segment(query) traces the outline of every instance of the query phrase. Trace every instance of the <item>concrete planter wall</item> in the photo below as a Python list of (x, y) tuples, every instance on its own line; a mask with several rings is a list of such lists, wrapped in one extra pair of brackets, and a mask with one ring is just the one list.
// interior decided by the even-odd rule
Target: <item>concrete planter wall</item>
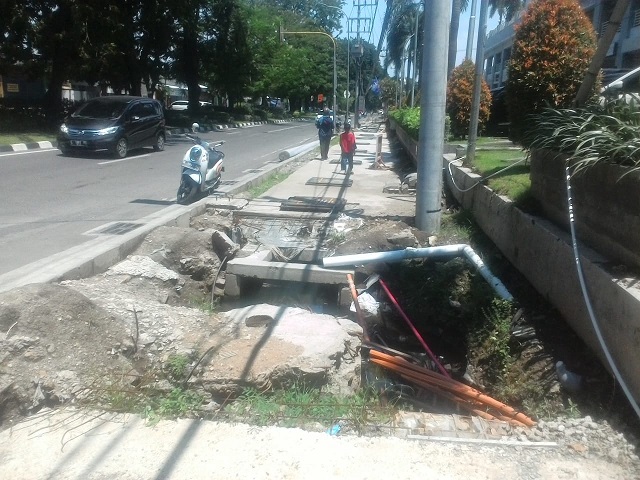
[[(473, 214), (475, 221), (506, 257), (527, 279), (539, 293), (558, 309), (571, 327), (600, 358), (603, 364), (608, 367), (605, 355), (596, 337), (580, 288), (570, 236), (564, 230), (545, 218), (537, 217), (521, 212), (508, 198), (495, 194), (490, 188), (478, 183), (480, 177), (462, 166), (452, 155), (444, 155), (444, 181), (458, 202)], [(614, 277), (601, 266), (609, 260), (588, 247), (580, 248), (580, 257), (593, 308), (606, 344), (616, 364), (636, 401), (640, 401), (640, 376), (636, 370), (640, 362), (640, 291), (638, 279), (629, 277)]]
[[(580, 288), (570, 236), (563, 230), (548, 220), (523, 213), (507, 198), (497, 195), (486, 186), (479, 185), (464, 194), (460, 191), (470, 187), (480, 180), (478, 176), (454, 162), (451, 166), (456, 188), (445, 167), (446, 182), (459, 203), (472, 212), (475, 220), (511, 263), (522, 273), (538, 292), (560, 311), (570, 326), (600, 358), (604, 366), (608, 366), (605, 355), (596, 337)], [(580, 258), (593, 309), (606, 344), (616, 364), (636, 401), (640, 401), (640, 377), (636, 369), (640, 362), (640, 291), (637, 279), (613, 276), (602, 267), (609, 259), (584, 246), (580, 251)]]
[[(401, 128), (393, 118), (389, 117), (389, 128), (395, 132), (403, 147), (405, 152), (409, 155), (415, 165), (417, 166), (418, 160), (418, 142), (409, 136), (410, 135)], [(464, 154), (464, 149), (459, 145), (449, 144), (445, 143), (443, 150), (443, 154), (455, 154), (458, 156)]]
[[(630, 168), (611, 164), (602, 164), (594, 166), (583, 173), (573, 176), (571, 182), (576, 229), (580, 240), (613, 261), (640, 268), (640, 172), (630, 172)], [(531, 162), (531, 190), (534, 197), (541, 205), (546, 216), (567, 231), (569, 227), (566, 182), (565, 164), (567, 156), (544, 150), (532, 151)]]
[(389, 117), (389, 121), (390, 129), (394, 130), (399, 139), (402, 144), (405, 151), (411, 158), (414, 164), (417, 165), (418, 153), (418, 142), (412, 139), (397, 123), (393, 118)]

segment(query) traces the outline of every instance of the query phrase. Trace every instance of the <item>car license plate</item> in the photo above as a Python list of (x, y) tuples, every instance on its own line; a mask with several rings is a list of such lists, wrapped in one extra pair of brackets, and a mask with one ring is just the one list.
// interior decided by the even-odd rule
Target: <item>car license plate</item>
[(87, 142), (86, 141), (72, 140), (71, 139), (70, 144), (73, 146), (86, 146), (87, 144)]

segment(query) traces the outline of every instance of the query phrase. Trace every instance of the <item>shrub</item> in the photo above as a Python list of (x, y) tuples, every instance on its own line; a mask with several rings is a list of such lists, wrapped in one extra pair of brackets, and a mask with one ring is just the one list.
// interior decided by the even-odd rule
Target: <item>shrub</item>
[[(394, 119), (407, 134), (414, 140), (418, 141), (419, 137), (420, 121), (420, 107), (415, 107), (413, 108), (406, 108), (400, 109), (394, 108), (390, 108), (388, 112), (388, 116)], [(444, 140), (447, 141), (451, 139), (451, 131), (450, 126), (451, 122), (448, 114), (445, 118), (445, 125)]]
[[(465, 138), (469, 129), (473, 96), (475, 71), (475, 64), (470, 60), (465, 60), (462, 64), (455, 68), (452, 73), (447, 86), (447, 100), (446, 111), (449, 116), (451, 132), (455, 138)], [(478, 121), (478, 128), (481, 132), (483, 127), (489, 119), (491, 106), (491, 94), (488, 85), (483, 77), (481, 87), (481, 92), (479, 116)]]
[(640, 170), (640, 110), (621, 102), (613, 102), (603, 105), (595, 105), (579, 109), (546, 109), (532, 117), (534, 127), (526, 139), (532, 148), (548, 149), (568, 154), (576, 172), (599, 163), (614, 163), (631, 167), (631, 171)]
[(515, 141), (521, 142), (529, 120), (528, 116), (538, 112), (546, 106), (561, 108), (570, 106), (579, 88), (596, 48), (596, 36), (590, 21), (583, 12), (577, 0), (536, 0), (530, 4), (521, 21), (515, 28), (515, 37), (509, 67), (509, 73), (506, 89), (509, 118), (511, 123), (510, 138)]
[(258, 119), (262, 121), (266, 121), (268, 118), (268, 113), (265, 109), (255, 108), (253, 111), (253, 116)]

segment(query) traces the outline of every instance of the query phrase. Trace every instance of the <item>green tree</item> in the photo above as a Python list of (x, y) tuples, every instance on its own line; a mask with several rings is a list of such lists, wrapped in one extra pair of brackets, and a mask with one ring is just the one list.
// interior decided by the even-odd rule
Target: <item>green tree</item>
[(79, 66), (79, 55), (86, 36), (86, 22), (88, 7), (81, 2), (72, 1), (35, 0), (11, 1), (3, 9), (3, 17), (7, 16), (12, 18), (3, 20), (0, 24), (3, 41), (0, 46), (0, 62), (6, 66), (18, 63), (25, 71), (35, 78), (48, 78), (45, 100), (45, 111), (51, 120), (56, 120), (62, 104), (62, 85)]
[(248, 40), (247, 12), (234, 0), (217, 0), (212, 6), (211, 12), (214, 22), (212, 22), (213, 29), (207, 32), (212, 42), (212, 48), (208, 49), (208, 53), (211, 57), (209, 62), (208, 55), (204, 55), (203, 70), (209, 73), (210, 82), (216, 89), (226, 92), (231, 108), (246, 94), (250, 92), (249, 87), (255, 72), (252, 56)]
[(387, 109), (396, 104), (395, 103), (397, 84), (393, 79), (387, 77), (380, 80), (380, 98), (383, 104)]
[(595, 33), (589, 20), (583, 12), (577, 0), (537, 0), (530, 5), (516, 28), (511, 60), (509, 64), (509, 74), (506, 91), (509, 119), (511, 123), (510, 137), (515, 141), (522, 141), (529, 115), (539, 112), (545, 106), (560, 108), (570, 106), (576, 94), (595, 51), (596, 43)]
[[(450, 118), (451, 126), (451, 131), (456, 138), (465, 138), (469, 129), (475, 74), (475, 64), (470, 60), (465, 60), (463, 63), (454, 69), (447, 85), (447, 94), (446, 111)], [(484, 78), (482, 81), (480, 107), (478, 123), (479, 130), (482, 130), (483, 125), (488, 121), (490, 115), (491, 101), (491, 95), (489, 87)]]

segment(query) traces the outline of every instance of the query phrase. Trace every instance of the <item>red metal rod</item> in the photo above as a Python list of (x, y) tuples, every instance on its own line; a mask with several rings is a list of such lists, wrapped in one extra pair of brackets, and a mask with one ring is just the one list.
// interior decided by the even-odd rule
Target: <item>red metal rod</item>
[(441, 364), (410, 320), (401, 308), (393, 295), (390, 291), (385, 283), (382, 279), (379, 279), (379, 282), (387, 295), (399, 313), (405, 321), (409, 326), (412, 331), (427, 353), (434, 362), (442, 374), (451, 379), (451, 376)]

